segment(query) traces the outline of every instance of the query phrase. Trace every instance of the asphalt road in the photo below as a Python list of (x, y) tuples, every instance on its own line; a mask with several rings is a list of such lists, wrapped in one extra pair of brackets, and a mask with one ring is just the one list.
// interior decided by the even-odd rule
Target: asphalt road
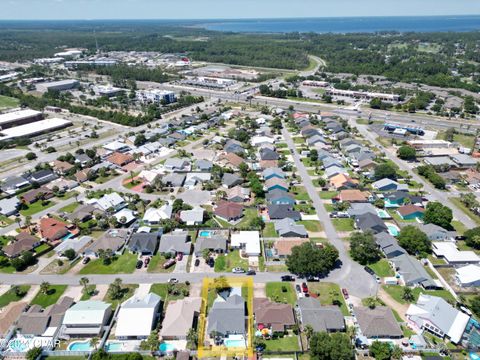
[(341, 266), (331, 272), (324, 281), (330, 281), (339, 284), (340, 286), (348, 289), (349, 293), (360, 298), (372, 296), (377, 293), (378, 285), (372, 275), (368, 274), (361, 265), (353, 261), (350, 257), (348, 253), (343, 240), (339, 237), (319, 196), (305, 167), (301, 161), (293, 140), (289, 132), (284, 128), (282, 131), (285, 141), (290, 149), (293, 149), (292, 154), (295, 165), (299, 176), (312, 201), (318, 216), (323, 225), (326, 236), (329, 242), (338, 249)]

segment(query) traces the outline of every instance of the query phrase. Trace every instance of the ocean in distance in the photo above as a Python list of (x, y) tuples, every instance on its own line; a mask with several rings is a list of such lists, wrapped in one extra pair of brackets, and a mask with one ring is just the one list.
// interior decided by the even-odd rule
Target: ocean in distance
[(263, 19), (215, 20), (197, 24), (196, 27), (201, 27), (209, 30), (227, 32), (274, 33), (306, 32), (323, 33), (368, 33), (386, 31), (409, 32), (463, 32), (480, 30), (480, 15), (473, 15), (471, 16), (427, 16), (397, 17), (357, 17), (331, 18)]

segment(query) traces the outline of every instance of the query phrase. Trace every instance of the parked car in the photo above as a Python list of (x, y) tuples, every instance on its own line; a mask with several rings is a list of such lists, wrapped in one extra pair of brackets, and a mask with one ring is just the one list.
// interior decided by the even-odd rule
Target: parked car
[(163, 264), (163, 268), (166, 269), (172, 266), (176, 263), (176, 260), (174, 259), (170, 259), (168, 260)]
[(340, 218), (349, 218), (349, 214), (346, 212), (337, 212), (337, 217)]
[(196, 267), (199, 266), (200, 262), (200, 259), (197, 258), (194, 263), (195, 268)]
[(210, 257), (208, 261), (208, 265), (212, 268), (214, 267), (215, 261), (213, 257)]
[(365, 265), (364, 270), (371, 275), (375, 275), (375, 273), (372, 269), (367, 266), (366, 267)]
[(297, 284), (296, 283), (295, 288), (297, 292), (297, 293), (301, 293), (301, 288), (299, 284)]
[(146, 266), (150, 263), (151, 258), (150, 257), (146, 257), (144, 260), (145, 267)]
[(309, 276), (307, 277), (306, 278), (307, 282), (319, 282), (320, 280), (321, 279), (317, 276)]
[(308, 293), (309, 291), (309, 290), (307, 285), (304, 281), (301, 286), (302, 286), (302, 289), (303, 293)]
[(256, 275), (256, 271), (252, 269), (249, 269), (246, 273), (246, 275)]
[(334, 211), (330, 213), (329, 216), (331, 218), (337, 218), (338, 216), (338, 212), (336, 211)]
[(82, 263), (82, 264), (86, 264), (90, 261), (90, 257), (87, 256), (83, 258)]
[(245, 270), (239, 267), (234, 268), (232, 269), (232, 273), (245, 273)]
[(177, 284), (179, 282), (178, 279), (174, 278), (169, 278), (168, 281), (168, 283), (173, 284)]
[(143, 261), (142, 260), (138, 260), (136, 264), (136, 269), (141, 269), (143, 265)]
[(178, 260), (176, 261), (181, 261), (183, 258), (183, 253), (178, 253), (176, 259)]
[(288, 281), (295, 281), (295, 280), (294, 276), (288, 275), (283, 275), (285, 276), (281, 276), (281, 281), (287, 282)]
[(345, 299), (348, 299), (349, 297), (349, 296), (348, 292), (346, 288), (342, 288), (342, 293)]

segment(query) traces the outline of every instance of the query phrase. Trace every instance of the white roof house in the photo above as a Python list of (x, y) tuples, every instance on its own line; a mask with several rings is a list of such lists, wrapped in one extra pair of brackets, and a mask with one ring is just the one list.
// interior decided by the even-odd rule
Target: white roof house
[(172, 205), (168, 204), (164, 204), (159, 208), (155, 208), (151, 207), (146, 210), (143, 219), (144, 222), (148, 224), (156, 224), (160, 222), (161, 220), (170, 219), (172, 215), (172, 211), (173, 211)]
[(480, 286), (480, 266), (471, 264), (456, 269), (456, 273), (455, 277), (458, 284), (463, 287), (469, 287)]
[(465, 329), (470, 318), (468, 315), (456, 309), (446, 302), (443, 298), (421, 294), (416, 304), (411, 304), (407, 310), (406, 315), (411, 325), (419, 330), (422, 329), (433, 333), (441, 338), (448, 337), (452, 342), (456, 344), (460, 342)]
[(246, 254), (250, 256), (256, 256), (260, 255), (261, 251), (260, 242), (260, 236), (258, 231), (241, 231), (237, 233), (232, 233), (231, 238), (231, 246), (235, 248), (240, 248), (244, 249)]
[(261, 144), (265, 144), (266, 143), (270, 144), (274, 144), (275, 140), (274, 138), (266, 136), (253, 136), (250, 141), (251, 145), (255, 147)]
[(129, 224), (135, 220), (136, 219), (135, 212), (127, 208), (124, 208), (113, 215), (116, 219), (117, 221), (123, 225)]
[(135, 296), (123, 302), (119, 311), (117, 321), (115, 332), (115, 336), (122, 339), (131, 338), (136, 338), (138, 339), (147, 338), (150, 334), (158, 314), (161, 301), (161, 298), (157, 295), (153, 293), (149, 293), (145, 297), (141, 298)]
[(118, 193), (112, 192), (114, 193), (106, 194), (101, 198), (96, 200), (95, 203), (96, 203), (98, 207), (105, 211), (111, 208), (118, 210), (125, 205), (125, 201)]
[(103, 332), (103, 328), (109, 319), (112, 312), (111, 304), (101, 301), (90, 300), (86, 301), (80, 301), (68, 309), (65, 313), (63, 321), (64, 328), (64, 334), (73, 336), (76, 335), (80, 336), (83, 335), (98, 335)]
[(473, 251), (459, 251), (454, 242), (432, 242), (432, 250), (435, 255), (440, 258), (444, 258), (449, 264), (476, 264), (480, 263), (480, 257)]
[(204, 214), (205, 210), (201, 207), (197, 207), (190, 210), (185, 210), (180, 212), (180, 218), (187, 226), (194, 225), (202, 224), (204, 220)]
[(54, 249), (57, 255), (61, 255), (62, 254), (68, 249), (72, 249), (77, 253), (84, 247), (93, 240), (92, 237), (88, 236), (81, 236), (83, 237), (75, 238), (70, 238), (61, 242), (58, 246)]

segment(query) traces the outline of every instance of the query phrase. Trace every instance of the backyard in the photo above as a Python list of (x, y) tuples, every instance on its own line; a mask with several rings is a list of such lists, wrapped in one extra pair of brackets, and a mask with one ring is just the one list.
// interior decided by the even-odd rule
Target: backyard
[(283, 282), (270, 282), (266, 284), (266, 293), (267, 297), (276, 302), (283, 303), (287, 303), (293, 306), (295, 305), (297, 299), (295, 291), (292, 284)]
[(266, 346), (265, 351), (296, 351), (300, 350), (298, 336), (291, 334), (293, 335), (288, 335), (269, 340), (265, 340), (264, 342)]
[(387, 277), (394, 276), (395, 274), (387, 259), (381, 259), (373, 264), (369, 264), (368, 267), (372, 269), (378, 277)]
[(267, 222), (263, 231), (263, 237), (266, 238), (278, 237), (278, 235), (276, 231), (275, 230), (274, 224), (273, 222), (269, 222), (268, 224)]

